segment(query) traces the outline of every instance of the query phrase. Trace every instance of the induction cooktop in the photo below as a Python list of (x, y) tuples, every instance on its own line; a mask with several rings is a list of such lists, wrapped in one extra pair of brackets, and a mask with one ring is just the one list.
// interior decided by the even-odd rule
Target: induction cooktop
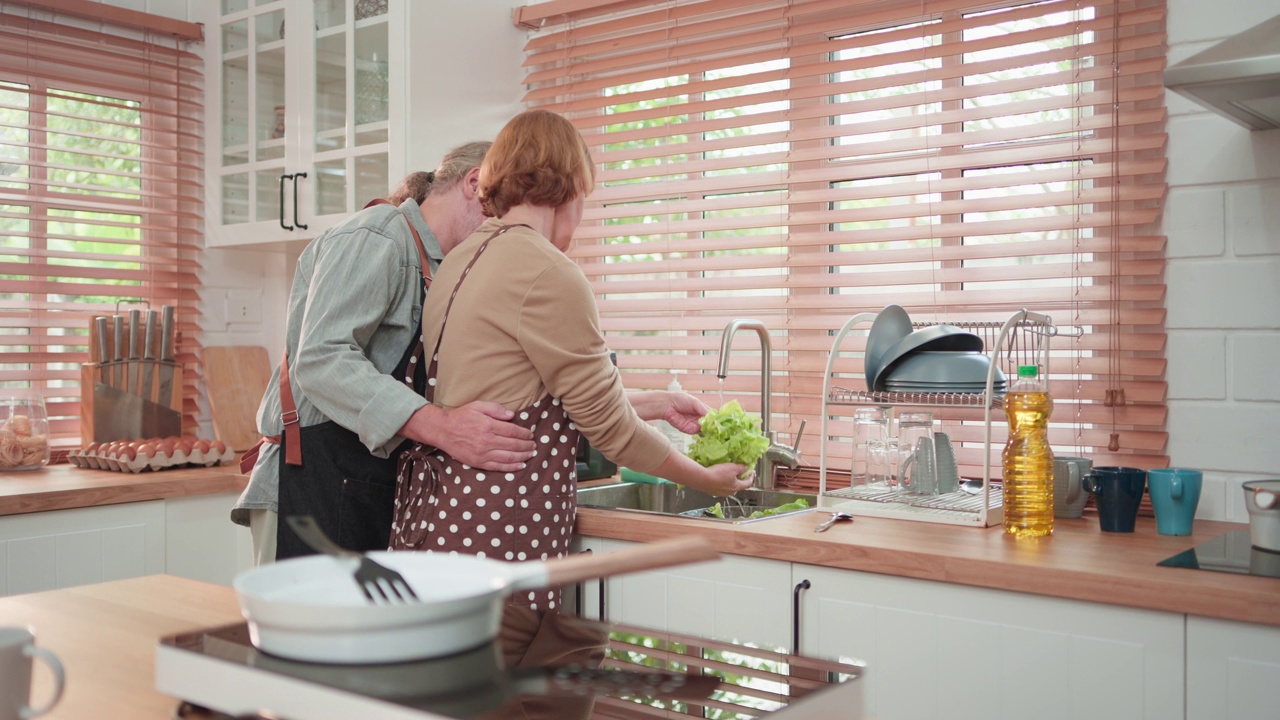
[(1251, 546), (1249, 533), (1245, 531), (1233, 531), (1161, 561), (1158, 565), (1163, 566), (1245, 574), (1265, 577), (1280, 578), (1280, 554), (1256, 548)]
[(158, 690), (179, 699), (174, 716), (183, 720), (219, 720), (251, 718), (278, 720), (318, 720), (375, 717), (386, 720), (502, 720), (508, 718), (545, 717), (559, 720), (621, 718), (631, 720), (685, 716), (797, 718), (829, 717), (829, 707), (861, 708), (861, 664), (829, 662), (796, 655), (641, 628), (574, 618), (573, 622), (595, 629), (607, 640), (603, 661), (594, 667), (550, 662), (540, 667), (505, 667), (501, 640), (447, 658), (379, 665), (328, 665), (285, 660), (256, 650), (245, 623), (162, 638), (157, 651), (156, 680)]

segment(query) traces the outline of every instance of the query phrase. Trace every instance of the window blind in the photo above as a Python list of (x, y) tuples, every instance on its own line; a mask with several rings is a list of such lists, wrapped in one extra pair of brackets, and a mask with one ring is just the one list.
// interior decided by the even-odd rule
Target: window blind
[[(0, 387), (33, 387), (45, 395), (54, 447), (79, 445), (80, 364), (88, 360), (87, 333), (91, 318), (142, 306), (176, 305), (177, 362), (192, 368), (198, 351), (197, 258), (202, 234), (202, 65), (199, 57), (183, 49), (182, 41), (164, 33), (109, 32), (100, 25), (5, 5), (0, 26)], [(188, 371), (182, 389), (185, 427), (197, 428), (197, 377)]]
[[(773, 428), (793, 434), (802, 418), (817, 428), (825, 366), (835, 331), (851, 316), (899, 303), (918, 321), (1004, 321), (1021, 307), (1046, 313), (1060, 326), (1079, 326), (1082, 336), (1055, 338), (1047, 371), (1055, 404), (1050, 440), (1060, 452), (1090, 455), (1097, 463), (1150, 467), (1166, 465), (1162, 203), (1165, 193), (1164, 0), (1047, 0), (1040, 2), (975, 2), (971, 0), (679, 0), (653, 3), (558, 0), (524, 8), (523, 19), (539, 27), (526, 45), (527, 104), (564, 113), (582, 131), (601, 170), (571, 252), (594, 285), (604, 330), (629, 388), (663, 388), (672, 369), (690, 371), (680, 381), (714, 405), (732, 398), (758, 412), (760, 352), (754, 337), (738, 338), (724, 383), (715, 377), (721, 331), (733, 317), (756, 317), (769, 325), (774, 349)], [(962, 471), (981, 473), (981, 413), (939, 408), (934, 412), (961, 447)], [(801, 449), (812, 466), (824, 441), (832, 469), (849, 462), (849, 424), (836, 421), (825, 438), (806, 432)], [(841, 347), (835, 371), (856, 384), (865, 337), (850, 337)]]

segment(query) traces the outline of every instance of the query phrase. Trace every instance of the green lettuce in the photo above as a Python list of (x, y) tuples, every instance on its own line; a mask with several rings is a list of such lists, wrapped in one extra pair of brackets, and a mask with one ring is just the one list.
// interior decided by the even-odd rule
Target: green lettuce
[(701, 430), (694, 438), (688, 452), (689, 457), (705, 467), (726, 463), (736, 463), (752, 467), (768, 447), (769, 443), (761, 428), (762, 422), (758, 415), (746, 412), (736, 400), (731, 400), (718, 410), (709, 411), (700, 421)]
[(790, 503), (783, 504), (771, 509), (763, 510), (757, 510), (750, 515), (748, 519), (755, 519), (761, 517), (779, 514), (806, 509), (810, 506), (805, 499), (798, 499)]

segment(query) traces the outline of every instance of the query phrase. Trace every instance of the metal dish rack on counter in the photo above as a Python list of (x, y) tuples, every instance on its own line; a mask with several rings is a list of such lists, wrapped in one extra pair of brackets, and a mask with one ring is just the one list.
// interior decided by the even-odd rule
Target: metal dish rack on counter
[[(868, 330), (876, 317), (876, 313), (861, 313), (849, 319), (835, 336), (824, 376), (821, 422), (819, 507), (840, 509), (854, 514), (988, 528), (1001, 523), (1003, 518), (1002, 490), (991, 482), (992, 411), (1002, 409), (1002, 395), (993, 392), (996, 367), (1000, 367), (1011, 383), (1016, 379), (1018, 365), (1035, 364), (1045, 371), (1048, 361), (1049, 339), (1060, 334), (1078, 336), (1081, 328), (1071, 327), (1072, 333), (1061, 332), (1048, 315), (1021, 309), (1004, 322), (945, 321), (912, 324), (915, 329), (940, 324), (947, 324), (975, 334), (983, 339), (985, 351), (991, 359), (984, 392), (978, 393), (907, 393), (848, 389), (834, 384), (834, 368), (843, 341), (852, 329), (865, 324)], [(916, 494), (883, 483), (828, 490), (827, 485), (827, 452), (828, 424), (833, 408), (851, 406), (905, 407), (920, 408), (940, 407), (982, 408), (984, 426), (982, 488), (976, 495), (963, 490), (939, 495)]]

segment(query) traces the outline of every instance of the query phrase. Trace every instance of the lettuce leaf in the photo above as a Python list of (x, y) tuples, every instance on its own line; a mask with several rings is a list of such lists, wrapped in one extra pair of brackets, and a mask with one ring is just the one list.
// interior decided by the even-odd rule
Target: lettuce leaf
[(767, 449), (769, 444), (761, 429), (762, 422), (758, 415), (746, 412), (736, 400), (732, 400), (719, 409), (710, 411), (700, 421), (701, 430), (693, 440), (688, 452), (689, 457), (705, 467), (729, 462), (742, 464), (751, 467)]
[(807, 501), (802, 498), (789, 503), (783, 504), (771, 509), (754, 511), (749, 517), (749, 519), (755, 519), (761, 517), (806, 509), (810, 506)]

